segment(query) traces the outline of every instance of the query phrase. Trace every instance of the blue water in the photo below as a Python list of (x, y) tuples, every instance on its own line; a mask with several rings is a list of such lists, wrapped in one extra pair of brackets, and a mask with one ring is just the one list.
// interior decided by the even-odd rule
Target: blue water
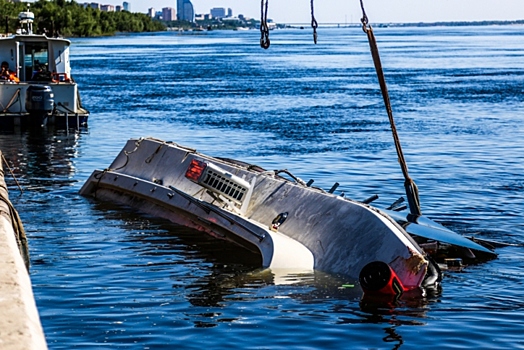
[[(378, 193), (377, 206), (386, 207), (403, 194), (403, 182), (365, 34), (358, 28), (320, 29), (318, 45), (313, 44), (310, 30), (271, 31), (271, 49), (260, 49), (258, 32), (161, 33), (72, 40), (73, 77), (79, 82), (84, 105), (92, 112), (88, 128), (74, 134), (49, 129), (38, 134), (17, 131), (0, 134), (0, 148), (13, 168), (24, 191), (21, 195), (13, 179), (7, 176), (11, 199), (23, 219), (30, 244), (32, 286), (50, 349), (124, 348), (129, 349), (423, 349), (524, 349), (524, 250), (521, 245), (497, 249), (498, 258), (460, 271), (445, 271), (442, 291), (424, 298), (403, 300), (393, 305), (370, 305), (361, 301), (360, 292), (323, 273), (282, 277), (261, 270), (232, 246), (130, 209), (81, 197), (77, 192), (93, 170), (107, 167), (129, 138), (151, 136), (193, 147), (211, 155), (241, 159), (271, 169), (285, 169), (328, 190), (336, 181), (342, 185), (336, 190), (360, 201)], [(488, 26), (484, 27), (384, 28), (375, 29), (398, 129), (410, 174), (419, 187), (422, 212), (462, 234), (520, 245), (524, 240), (524, 26)]]

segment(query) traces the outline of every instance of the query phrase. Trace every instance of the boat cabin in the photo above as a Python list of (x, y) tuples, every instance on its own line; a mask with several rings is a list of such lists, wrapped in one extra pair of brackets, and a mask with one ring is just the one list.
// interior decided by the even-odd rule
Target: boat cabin
[(13, 120), (15, 125), (22, 124), (22, 119), (39, 126), (60, 120), (65, 123), (65, 127), (86, 125), (89, 112), (82, 107), (77, 85), (71, 77), (70, 58), (70, 41), (66, 39), (49, 37), (45, 34), (33, 34), (33, 24), (34, 14), (29, 11), (19, 13), (19, 19), (21, 26), (17, 33), (0, 37), (0, 61), (3, 67), (7, 66), (7, 70), (3, 69), (0, 78), (0, 123)]
[(0, 42), (0, 61), (8, 63), (10, 69), (20, 81), (64, 81), (69, 79), (70, 75), (70, 70), (69, 51), (70, 41), (62, 38), (50, 38), (43, 34), (34, 34), (32, 31), (32, 19), (35, 16), (30, 12), (22, 12), (19, 16), (20, 23), (26, 25), (15, 34), (1, 39)]

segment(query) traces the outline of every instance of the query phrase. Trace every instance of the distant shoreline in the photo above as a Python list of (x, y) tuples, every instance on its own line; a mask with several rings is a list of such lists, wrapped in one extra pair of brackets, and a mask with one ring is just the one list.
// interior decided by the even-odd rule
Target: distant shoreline
[(524, 20), (514, 20), (512, 21), (462, 21), (440, 22), (431, 22), (409, 23), (390, 23), (384, 24), (390, 26), (415, 26), (419, 27), (436, 26), (473, 26), (496, 25), (524, 25)]
[[(369, 23), (375, 27), (425, 27), (448, 26), (452, 27), (459, 26), (478, 26), (501, 25), (524, 25), (524, 19), (522, 20), (500, 21), (449, 21), (433, 22), (418, 22), (398, 23), (394, 22), (388, 23)], [(354, 23), (319, 23), (320, 27), (360, 27), (362, 23), (356, 22)], [(309, 24), (282, 24), (288, 28), (292, 28), (309, 27)]]

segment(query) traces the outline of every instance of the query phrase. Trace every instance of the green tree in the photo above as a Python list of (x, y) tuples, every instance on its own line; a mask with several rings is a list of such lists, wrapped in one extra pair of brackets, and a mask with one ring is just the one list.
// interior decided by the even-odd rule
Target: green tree
[[(35, 17), (34, 30), (37, 33), (45, 33), (49, 35), (78, 36), (90, 36), (113, 35), (117, 32), (144, 32), (161, 31), (165, 30), (165, 26), (161, 21), (152, 20), (149, 16), (139, 13), (131, 13), (126, 11), (118, 12), (106, 12), (81, 5), (74, 1), (60, 0), (39, 0), (31, 4), (30, 11), (34, 13)], [(15, 32), (18, 27), (18, 14), (27, 9), (27, 3), (15, 3), (4, 0), (0, 0), (0, 17), (6, 19), (8, 32)]]

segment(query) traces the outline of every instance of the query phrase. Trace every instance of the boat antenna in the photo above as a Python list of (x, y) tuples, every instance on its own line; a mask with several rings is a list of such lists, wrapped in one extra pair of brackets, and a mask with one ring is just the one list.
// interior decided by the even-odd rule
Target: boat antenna
[(395, 124), (384, 74), (382, 67), (377, 44), (371, 25), (368, 26), (368, 19), (364, 9), (363, 0), (360, 0), (363, 16), (361, 20), (363, 26), (363, 30), (367, 35), (375, 68), (381, 89), (382, 95), (388, 115), (399, 162), (405, 179), (404, 185), (411, 215), (419, 216), (422, 215), (421, 213), (419, 196), (417, 187), (413, 180), (409, 177), (407, 165), (404, 157)]
[(311, 0), (311, 26), (313, 29), (313, 39), (315, 44), (317, 44), (317, 36), (318, 38), (317, 32), (318, 24), (315, 18), (314, 13), (314, 0)]
[(270, 45), (269, 32), (269, 28), (267, 23), (268, 1), (269, 0), (261, 0), (261, 20), (260, 27), (261, 35), (260, 44), (262, 48), (267, 49), (268, 49)]

